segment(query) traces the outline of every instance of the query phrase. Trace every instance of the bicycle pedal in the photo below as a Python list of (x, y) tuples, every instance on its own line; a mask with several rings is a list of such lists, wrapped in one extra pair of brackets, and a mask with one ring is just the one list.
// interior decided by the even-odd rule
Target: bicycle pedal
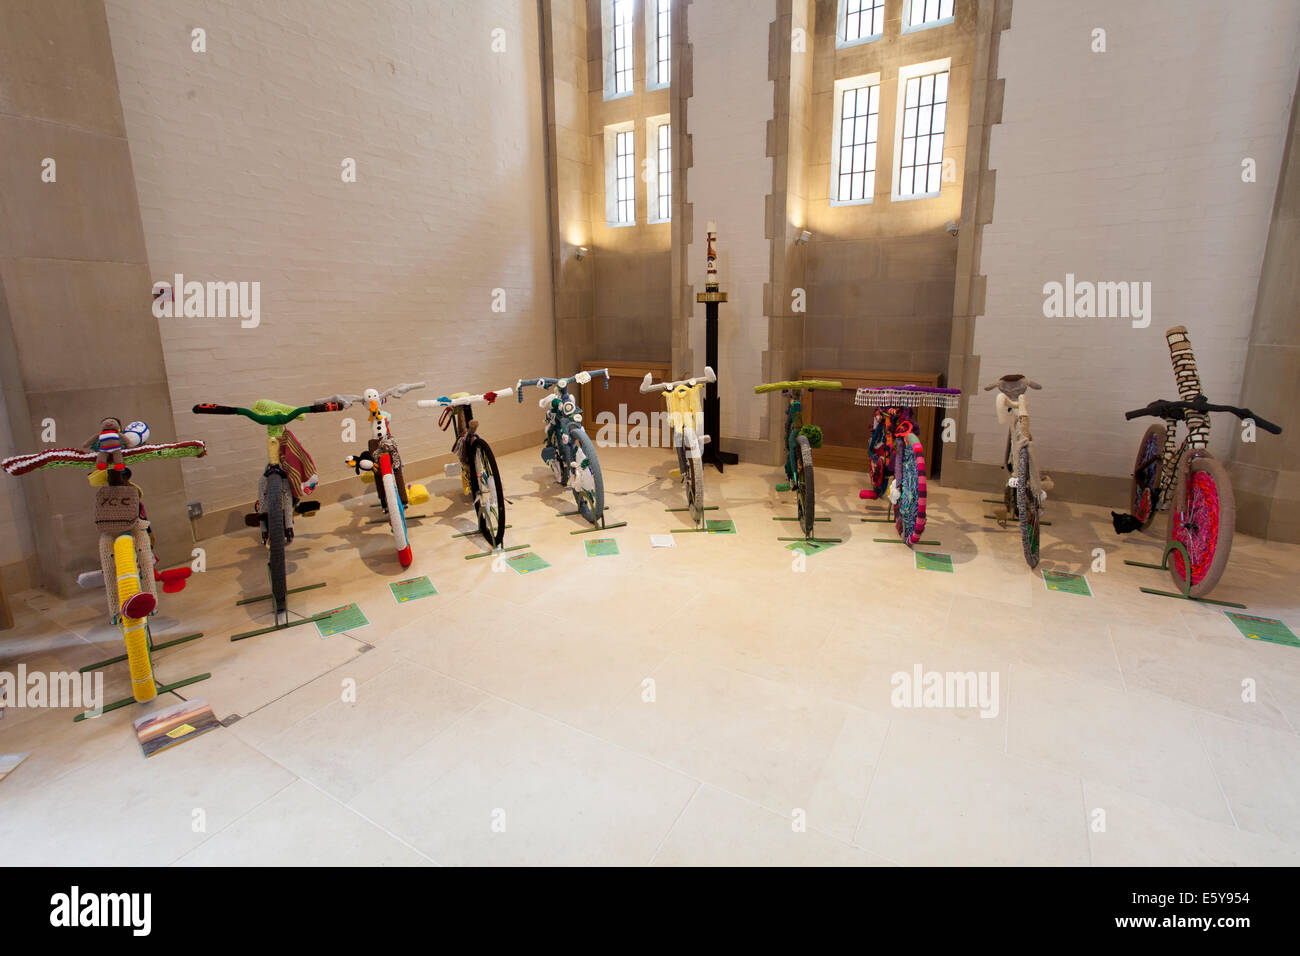
[(423, 504), (430, 500), (430, 494), (425, 486), (418, 484), (408, 485), (407, 493), (408, 499), (408, 504), (413, 505)]
[(790, 483), (779, 483), (774, 486), (776, 491), (781, 492), (787, 492), (791, 490), (791, 486)]
[(320, 509), (321, 505), (319, 501), (304, 501), (295, 505), (293, 509), (295, 515), (306, 517), (314, 516)]
[(675, 469), (671, 470), (669, 474), (671, 478), (676, 479), (681, 479), (682, 473), (680, 469)]
[(257, 513), (246, 513), (243, 519), (246, 526), (255, 528), (260, 526), (261, 522), (261, 515)]

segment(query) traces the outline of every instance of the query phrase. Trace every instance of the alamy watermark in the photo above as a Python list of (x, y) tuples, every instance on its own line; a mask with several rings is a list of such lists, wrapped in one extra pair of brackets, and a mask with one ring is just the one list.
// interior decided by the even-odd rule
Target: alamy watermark
[(103, 672), (84, 673), (56, 671), (52, 672), (28, 671), (26, 664), (19, 664), (16, 672), (0, 671), (0, 700), (9, 708), (77, 708), (91, 717), (99, 717), (103, 711)]
[(1147, 328), (1152, 322), (1152, 283), (1147, 281), (1096, 282), (1076, 279), (1074, 273), (1067, 273), (1064, 283), (1053, 281), (1045, 283), (1042, 290), (1044, 295), (1043, 314), (1045, 318), (1130, 318), (1132, 328)]
[(153, 313), (156, 318), (216, 318), (239, 317), (242, 328), (256, 328), (260, 323), (260, 282), (210, 281), (185, 280), (183, 274), (175, 274), (173, 283), (163, 280), (153, 283)]
[[(696, 436), (704, 435), (703, 412), (683, 416), (669, 411), (647, 412), (630, 408), (624, 403), (619, 403), (617, 414), (608, 410), (597, 413), (594, 420), (597, 427), (595, 442), (598, 447), (681, 447), (689, 442), (684, 431), (673, 427), (674, 420), (682, 420), (690, 426)], [(701, 445), (697, 438), (692, 454), (700, 454)]]
[(924, 671), (921, 664), (916, 663), (912, 672), (898, 671), (891, 676), (891, 705), (898, 708), (919, 708), (978, 709), (982, 718), (997, 718), (999, 711), (999, 674), (995, 671), (942, 672), (936, 671)]

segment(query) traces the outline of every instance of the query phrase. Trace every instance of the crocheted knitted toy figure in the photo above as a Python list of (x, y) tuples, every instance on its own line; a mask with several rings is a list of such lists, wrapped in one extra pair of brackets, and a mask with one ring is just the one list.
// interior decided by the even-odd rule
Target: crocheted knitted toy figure
[(114, 471), (122, 471), (125, 467), (122, 458), (123, 441), (121, 433), (122, 425), (119, 419), (110, 417), (102, 420), (99, 432), (87, 445), (97, 453), (95, 468), (100, 471), (108, 470), (110, 463)]
[[(366, 474), (372, 477), (377, 475), (380, 457), (384, 454), (389, 454), (397, 491), (403, 506), (410, 506), (410, 496), (404, 476), (400, 454), (391, 430), (391, 415), (381, 408), (391, 399), (401, 397), (407, 392), (425, 387), (426, 382), (403, 383), (381, 392), (373, 388), (368, 388), (360, 395), (346, 395), (341, 397), (352, 402), (359, 402), (365, 405), (372, 431), (366, 451), (348, 457), (345, 461), (359, 475)], [(375, 481), (376, 490), (384, 513), (389, 510), (382, 482)], [(418, 489), (418, 495), (428, 495), (422, 489)]]

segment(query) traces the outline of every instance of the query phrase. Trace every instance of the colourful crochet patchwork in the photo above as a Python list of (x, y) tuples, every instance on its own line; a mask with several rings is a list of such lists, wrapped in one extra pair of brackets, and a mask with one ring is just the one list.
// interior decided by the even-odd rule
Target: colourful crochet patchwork
[[(899, 489), (900, 496), (897, 508), (896, 527), (903, 540), (911, 546), (921, 541), (926, 522), (927, 476), (923, 450), (920, 440), (909, 426), (905, 431), (900, 428), (900, 445), (895, 474)], [(908, 468), (909, 462), (914, 463), (914, 468)]]

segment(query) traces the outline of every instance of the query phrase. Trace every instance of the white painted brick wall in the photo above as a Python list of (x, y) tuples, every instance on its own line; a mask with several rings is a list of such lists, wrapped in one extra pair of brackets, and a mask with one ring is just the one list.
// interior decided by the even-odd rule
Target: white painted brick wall
[[(1181, 0), (1102, 0), (1091, 4), (1016, 3), (1010, 30), (1001, 38), (1000, 73), (1006, 80), (1004, 119), (992, 132), (990, 166), (998, 171), (994, 222), (984, 230), (981, 270), (988, 276), (986, 314), (978, 320), (975, 343), (984, 383), (1006, 372), (1023, 372), (1045, 385), (1031, 400), (1035, 440), (1046, 467), (1112, 475), (1129, 474), (1138, 438), (1151, 420), (1126, 423), (1122, 413), (1157, 398), (1177, 398), (1163, 331), (1174, 324), (1188, 326), (1207, 395), (1224, 404), (1238, 401), (1255, 296), (1300, 56), (1300, 6), (1290, 0), (1260, 0), (1242, 7)], [(1139, 330), (1123, 319), (1047, 319), (1042, 316), (1044, 282), (1064, 282), (1066, 272), (1090, 281), (1150, 280), (1154, 304), (1150, 327)], [(998, 461), (1005, 439), (986, 393), (980, 392), (970, 418), (977, 460)], [(1215, 453), (1227, 454), (1236, 420), (1217, 416)], [(1108, 53), (1090, 52), (1091, 34), (1097, 26), (1106, 29)], [(1256, 159), (1258, 182), (1242, 183), (1241, 161)]]
[[(450, 439), (436, 428), (436, 413), (415, 408), (415, 398), (508, 385), (521, 375), (553, 374), (554, 361), (537, 4), (528, 0), (318, 2), (314, 0), (175, 0), (166, 4), (106, 0), (108, 16), (153, 276), (262, 282), (262, 327), (244, 331), (231, 319), (162, 319), (162, 335), (179, 436), (207, 439), (210, 456), (185, 465), (188, 491), (210, 511), (247, 501), (264, 458), (264, 436), (247, 420), (192, 416), (188, 409), (199, 400), (248, 405), (260, 397), (303, 403), (327, 394), (427, 379), (429, 388), (390, 406), (407, 460), (448, 453)], [(321, 415), (294, 428), (316, 459), (323, 481), (347, 476), (337, 417)], [(486, 435), (509, 436), (542, 428), (535, 402), (482, 411)], [(344, 156), (358, 160), (358, 182), (346, 185), (339, 177)], [(192, 28), (207, 30), (207, 54), (190, 52)], [(490, 311), (495, 288), (506, 289), (506, 313)], [(492, 51), (493, 29), (504, 30), (505, 52)]]
[[(693, 54), (693, 94), (688, 103), (688, 130), (692, 137), (693, 166), (689, 172), (687, 200), (693, 204), (694, 233), (687, 252), (689, 281), (697, 293), (705, 289), (706, 224), (710, 220), (717, 221), (720, 289), (728, 293), (728, 302), (719, 306), (719, 387), (722, 435), (759, 439), (760, 419), (768, 404), (753, 394), (753, 385), (761, 383), (762, 353), (768, 346), (768, 321), (763, 312), (763, 286), (770, 278), (770, 245), (765, 235), (765, 200), (772, 188), (772, 160), (766, 156), (766, 124), (773, 112), (773, 84), (768, 78), (768, 30), (776, 12), (773, 0), (696, 0), (687, 9)], [(689, 335), (700, 371), (705, 354), (705, 305), (696, 304)]]

